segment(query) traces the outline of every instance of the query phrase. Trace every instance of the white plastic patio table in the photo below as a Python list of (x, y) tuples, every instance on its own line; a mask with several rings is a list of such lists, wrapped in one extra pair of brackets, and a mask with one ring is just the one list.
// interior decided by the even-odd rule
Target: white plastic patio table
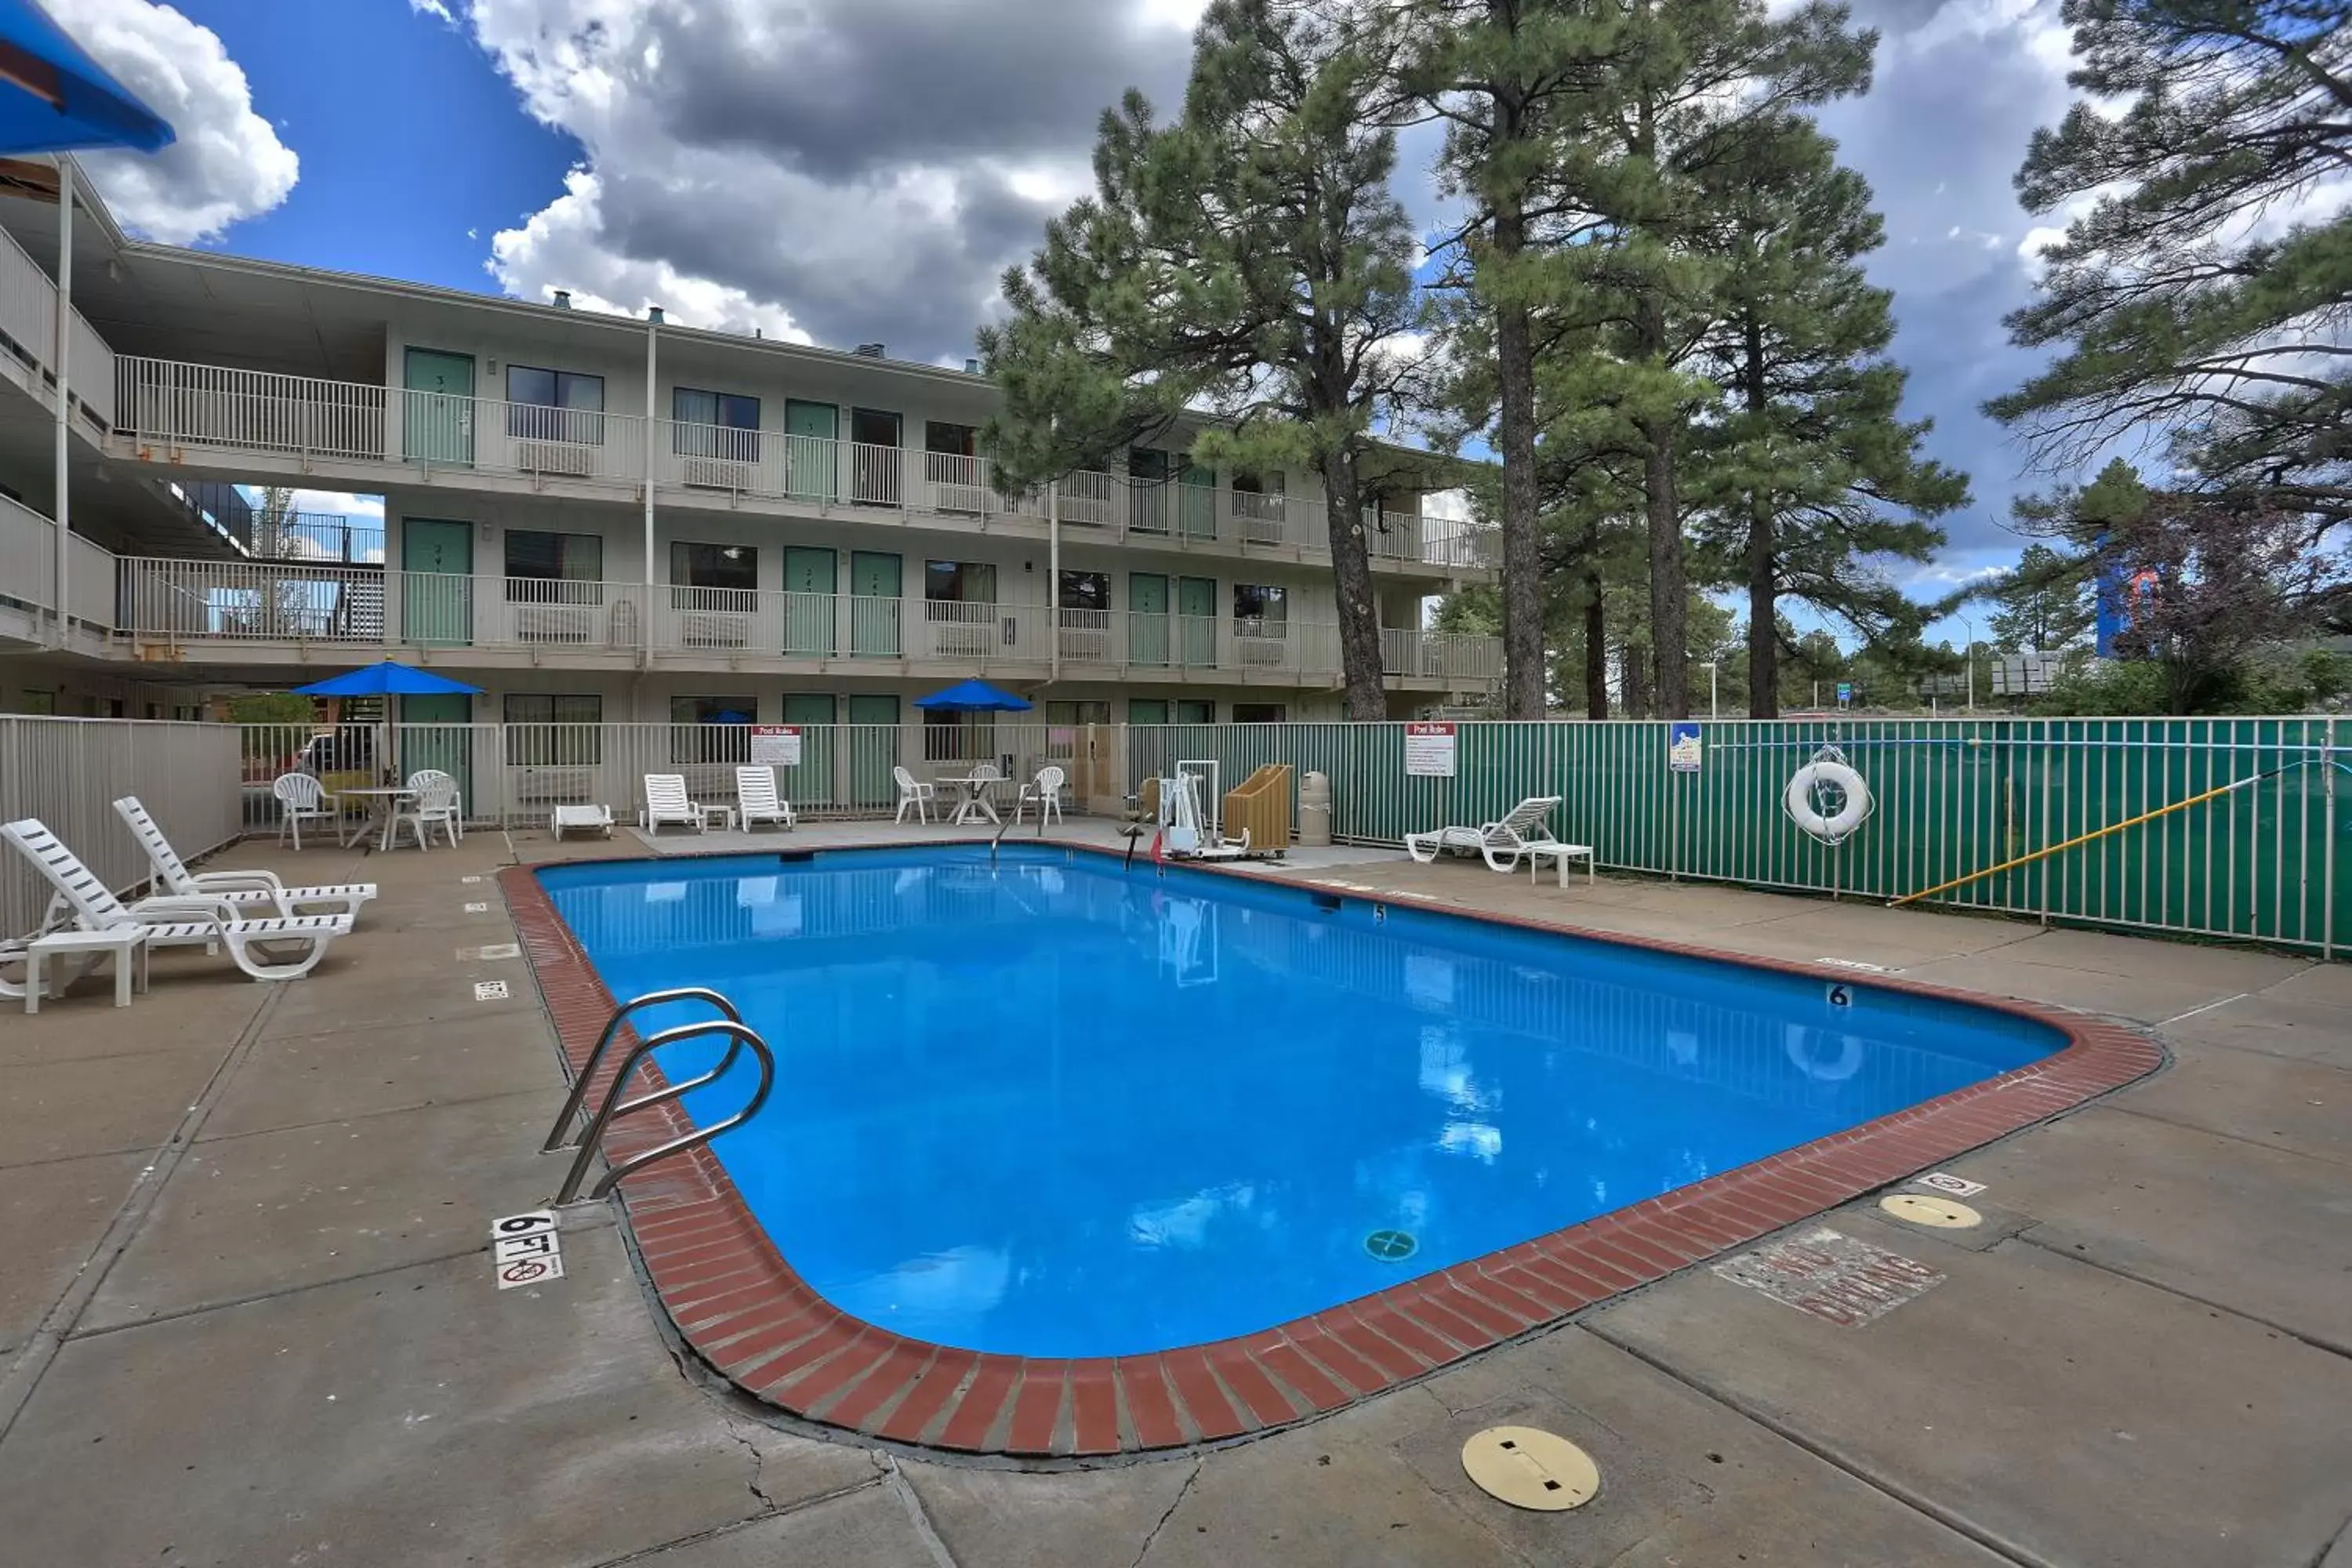
[(1568, 886), (1569, 863), (1580, 858), (1586, 864), (1589, 886), (1595, 880), (1594, 852), (1591, 847), (1559, 843), (1547, 843), (1528, 847), (1526, 852), (1531, 870), (1531, 879), (1539, 879), (1541, 861), (1548, 858), (1557, 861), (1559, 885), (1563, 888)]
[(967, 825), (983, 816), (992, 823), (1001, 823), (1001, 817), (989, 797), (990, 788), (1005, 781), (993, 774), (977, 776), (968, 775), (941, 777), (936, 782), (954, 786), (958, 793), (957, 802), (950, 820), (952, 825)]
[(341, 847), (350, 847), (366, 837), (371, 827), (381, 827), (380, 847), (387, 853), (392, 847), (392, 835), (399, 803), (414, 796), (415, 792), (402, 786), (374, 786), (341, 789), (331, 793), (337, 800), (352, 799), (362, 803), (367, 814), (356, 829), (340, 840)]
[(115, 969), (115, 1006), (129, 1006), (135, 975), (137, 990), (144, 994), (149, 988), (149, 945), (144, 926), (128, 924), (97, 930), (73, 930), (52, 932), (33, 939), (26, 948), (25, 1012), (36, 1015), (45, 985), (44, 963), (49, 955), (89, 952), (111, 954)]

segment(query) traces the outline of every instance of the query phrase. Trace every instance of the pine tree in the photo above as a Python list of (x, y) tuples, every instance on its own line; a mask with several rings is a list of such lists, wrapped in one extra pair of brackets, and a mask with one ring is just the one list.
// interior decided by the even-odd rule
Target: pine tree
[(2109, 442), (2155, 429), (2172, 435), (2175, 463), (2212, 489), (2260, 489), (2326, 526), (2352, 520), (2352, 448), (2342, 437), (2352, 405), (2352, 359), (2342, 328), (2352, 297), (2352, 214), (2326, 194), (2352, 164), (2352, 3), (2321, 0), (2250, 5), (2236, 0), (2065, 0), (2079, 63), (2068, 79), (2083, 95), (2058, 127), (2036, 132), (2016, 184), (2030, 211), (2072, 211), (2063, 240), (2044, 252), (2039, 299), (2007, 321), (2017, 344), (2064, 349), (2053, 365), (1986, 409), (2026, 431), (2038, 457), (2052, 468), (2084, 465)]
[(1348, 709), (1356, 721), (1386, 717), (1378, 616), (1362, 514), (1366, 458), (1422, 373), (1412, 348), (1423, 314), (1411, 273), (1414, 237), (1391, 190), (1396, 33), (1390, 7), (1373, 0), (1215, 0), (1201, 22), (1183, 116), (1163, 129), (1137, 92), (1103, 118), (1094, 161), (1098, 192), (1049, 225), (1045, 245), (1028, 268), (1004, 279), (1012, 319), (980, 334), (984, 363), (1003, 391), (1004, 409), (985, 434), (1004, 488), (1024, 489), (1173, 426), (1188, 409), (1205, 406), (1229, 424), (1197, 439), (1194, 459), (1250, 469), (1302, 464), (1324, 480)]
[(1487, 375), (1495, 444), (1499, 458), (1506, 718), (1539, 719), (1547, 709), (1546, 606), (1543, 585), (1544, 531), (1537, 471), (1537, 315), (1546, 284), (1538, 259), (1530, 257), (1531, 229), (1547, 209), (1547, 171), (1559, 153), (1568, 101), (1592, 91), (1609, 69), (1615, 28), (1605, 8), (1580, 0), (1404, 0), (1412, 22), (1413, 57), (1406, 85), (1448, 129), (1440, 177), (1447, 191), (1466, 203), (1472, 215), (1462, 228), (1433, 248), (1448, 261), (1443, 282), (1469, 292), (1472, 305), (1454, 319), (1490, 345)]
[(1898, 417), (1906, 374), (1885, 355), (1894, 332), (1890, 294), (1867, 283), (1860, 260), (1882, 243), (1883, 230), (1862, 176), (1836, 163), (1833, 145), (1802, 117), (1786, 116), (1754, 126), (1735, 156), (1707, 175), (1726, 220), (1720, 232), (1719, 318), (1706, 338), (1706, 363), (1728, 395), (1722, 418), (1694, 437), (1705, 444), (1693, 489), (1702, 537), (1743, 580), (1748, 598), (1749, 715), (1779, 716), (1780, 603), (1793, 598), (1855, 629), (1868, 645), (1915, 640), (1923, 615), (1878, 568), (1874, 557), (1927, 560), (1945, 537), (1926, 520), (1967, 503), (1967, 479), (1919, 454), (1929, 424)]
[(1988, 624), (1996, 648), (2004, 653), (2023, 650), (2058, 652), (2077, 645), (2091, 629), (2094, 621), (2085, 562), (2038, 542), (2027, 546), (2016, 565), (1988, 595), (1995, 607)]

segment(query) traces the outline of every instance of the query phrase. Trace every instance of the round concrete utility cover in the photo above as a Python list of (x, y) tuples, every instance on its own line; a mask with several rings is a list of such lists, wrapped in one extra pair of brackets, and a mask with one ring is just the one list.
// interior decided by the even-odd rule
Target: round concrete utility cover
[(1897, 1193), (1883, 1197), (1880, 1204), (1882, 1210), (1897, 1218), (1912, 1223), (1937, 1228), (1969, 1228), (1982, 1224), (1982, 1215), (1970, 1205), (1950, 1198), (1910, 1193)]
[(1465, 1443), (1462, 1457), (1466, 1475), (1486, 1492), (1512, 1506), (1528, 1510), (1560, 1511), (1574, 1509), (1591, 1500), (1600, 1490), (1600, 1479), (1594, 1463), (1581, 1448), (1557, 1434), (1524, 1426), (1496, 1426), (1478, 1432)]

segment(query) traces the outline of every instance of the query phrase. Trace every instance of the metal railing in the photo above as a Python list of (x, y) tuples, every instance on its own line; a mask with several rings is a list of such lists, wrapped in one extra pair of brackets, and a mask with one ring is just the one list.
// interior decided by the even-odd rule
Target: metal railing
[[(887, 660), (1026, 673), (1061, 664), (1104, 673), (1219, 671), (1315, 682), (1341, 673), (1339, 629), (1334, 624), (1063, 608), (1057, 624), (1046, 606), (589, 581), (394, 572), (323, 563), (203, 562), (139, 556), (120, 561), (121, 603), (105, 613), (122, 636), (182, 642), (263, 640), (614, 652)], [(1392, 627), (1381, 633), (1385, 674), (1481, 688), (1501, 672), (1499, 638)]]
[[(123, 356), (113, 362), (121, 426), (138, 445), (230, 449), (343, 462), (403, 464), (600, 484), (638, 485), (650, 474), (657, 488), (768, 500), (825, 510), (887, 510), (949, 517), (1047, 519), (1047, 493), (999, 494), (988, 458), (754, 429), (531, 405)], [(1210, 544), (1328, 552), (1323, 499), (1234, 489), (1229, 483), (1202, 483), (1089, 471), (1072, 474), (1058, 485), (1060, 521), (1075, 531), (1185, 548)], [(1454, 570), (1490, 570), (1496, 560), (1493, 531), (1478, 524), (1401, 513), (1367, 513), (1369, 547), (1378, 562)], [(6, 276), (0, 267), (0, 321), (5, 321)]]
[[(234, 726), (175, 721), (0, 716), (0, 816), (40, 818), (112, 889), (124, 892), (152, 875), (147, 858), (111, 809), (112, 799), (138, 795), (184, 858), (193, 859), (235, 838), (242, 829), (238, 728)], [(18, 936), (37, 927), (49, 901), (49, 885), (21, 855), (0, 854), (0, 936)]]
[[(1397, 846), (1406, 833), (1497, 819), (1527, 795), (1562, 795), (1550, 824), (1559, 837), (1592, 846), (1603, 868), (1892, 900), (2237, 781), (2244, 785), (2218, 799), (1958, 887), (1931, 902), (2057, 921), (2251, 940), (2331, 954), (2352, 926), (2352, 877), (2344, 876), (2347, 824), (2336, 805), (2352, 719), (2266, 719), (1711, 721), (1700, 725), (1699, 767), (1680, 772), (1671, 758), (1672, 728), (1664, 722), (1460, 722), (1453, 777), (1407, 775), (1402, 725), (1299, 724), (1183, 726), (1128, 731), (1127, 773), (1142, 778), (1186, 759), (1217, 759), (1228, 779), (1272, 761), (1331, 778), (1337, 838)], [(1858, 831), (1834, 847), (1799, 828), (1784, 804), (1797, 770), (1832, 745), (1863, 775), (1875, 804)]]
[[(603, 1057), (627, 1015), (646, 1005), (693, 999), (710, 1001), (723, 1010), (725, 1017), (673, 1026), (640, 1040), (620, 1061), (604, 1097), (579, 1139), (579, 1150), (550, 1206), (562, 1206), (574, 1201), (612, 1122), (620, 1116), (676, 1100), (721, 1079), (731, 1069), (742, 1047), (751, 1048), (759, 1065), (759, 1082), (748, 1102), (739, 1110), (707, 1126), (700, 1126), (613, 1166), (590, 1192), (591, 1201), (604, 1197), (625, 1177), (659, 1161), (703, 1144), (749, 1121), (762, 1108), (773, 1086), (774, 1058), (768, 1045), (722, 994), (700, 988), (681, 988), (640, 995), (614, 1011), (579, 1077), (563, 1112), (542, 1152), (556, 1149)], [(729, 1045), (718, 1066), (707, 1072), (624, 1102), (620, 1096), (635, 1068), (659, 1048), (715, 1033), (728, 1037)]]

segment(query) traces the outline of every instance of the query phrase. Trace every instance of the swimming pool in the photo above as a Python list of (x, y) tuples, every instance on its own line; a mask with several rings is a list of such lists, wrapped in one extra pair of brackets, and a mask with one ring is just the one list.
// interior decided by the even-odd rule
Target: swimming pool
[[(1433, 910), (1049, 847), (1005, 846), (1000, 866), (972, 847), (574, 865), (538, 872), (548, 899), (614, 996), (693, 984), (725, 992), (776, 1048), (779, 1081), (761, 1117), (710, 1146), (752, 1216), (811, 1290), (852, 1318), (921, 1343), (1032, 1359), (1130, 1356), (1255, 1333), (1687, 1186), (2052, 1056), (2069, 1041), (2047, 1023), (1955, 1000), (1460, 918)], [(660, 1064), (674, 1079), (716, 1061), (716, 1041), (670, 1047)], [(726, 1115), (746, 1090), (725, 1080), (688, 1099), (698, 1119)], [(683, 1008), (643, 1014), (647, 1029), (697, 1015)]]

